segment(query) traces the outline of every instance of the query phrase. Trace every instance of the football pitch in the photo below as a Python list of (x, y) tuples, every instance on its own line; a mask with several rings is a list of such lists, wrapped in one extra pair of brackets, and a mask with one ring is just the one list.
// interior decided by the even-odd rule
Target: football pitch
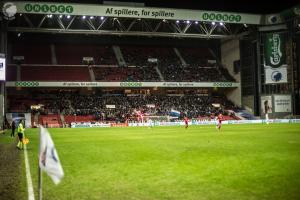
[[(186, 130), (182, 127), (160, 127), (108, 128), (48, 129), (54, 142), (66, 176), (57, 187), (47, 175), (43, 173), (43, 199), (68, 200), (102, 200), (157, 200), (161, 199), (172, 200), (192, 200), (211, 199), (215, 200), (268, 199), (300, 199), (300, 124), (274, 124), (266, 125), (261, 124), (257, 125), (224, 125), (219, 133), (214, 126), (191, 126)], [(38, 166), (38, 129), (27, 129), (26, 134), (30, 139), (28, 150), (31, 174), (34, 188), (34, 192), (37, 198)], [(27, 199), (25, 168), (23, 164), (22, 188), (24, 199)], [(22, 153), (22, 164), (25, 158)]]

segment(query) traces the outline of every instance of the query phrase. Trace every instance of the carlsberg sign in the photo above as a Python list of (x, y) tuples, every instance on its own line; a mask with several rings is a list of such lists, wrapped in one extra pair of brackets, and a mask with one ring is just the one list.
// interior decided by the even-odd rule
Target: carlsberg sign
[(287, 83), (287, 67), (286, 63), (285, 44), (285, 38), (283, 34), (281, 33), (267, 33), (264, 39), (264, 54), (265, 82), (266, 84), (283, 83)]
[(278, 33), (270, 33), (266, 35), (265, 42), (265, 62), (267, 66), (270, 66), (274, 68), (277, 68), (283, 65), (285, 61), (284, 39), (283, 35)]

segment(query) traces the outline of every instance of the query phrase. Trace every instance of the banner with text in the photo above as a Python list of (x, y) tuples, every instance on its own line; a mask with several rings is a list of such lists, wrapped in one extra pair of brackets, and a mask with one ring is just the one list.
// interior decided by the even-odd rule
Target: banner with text
[(67, 15), (76, 15), (99, 16), (115, 17), (138, 18), (156, 19), (177, 20), (188, 20), (209, 21), (230, 23), (249, 24), (261, 24), (262, 15), (241, 13), (223, 12), (213, 11), (195, 10), (177, 9), (163, 8), (141, 7), (132, 7), (104, 5), (82, 4), (56, 3), (52, 2), (14, 2), (17, 8), (18, 13), (50, 14)]
[(157, 87), (162, 87), (166, 88), (170, 87), (183, 88), (188, 87), (192, 88), (203, 87), (226, 88), (239, 87), (240, 83), (230, 82), (48, 82), (26, 81), (20, 81), (18, 82), (6, 82), (6, 87), (115, 87), (134, 88)]
[(281, 112), (288, 113), (292, 112), (292, 104), (291, 95), (274, 95), (274, 100), (275, 112)]
[(285, 44), (285, 38), (283, 34), (279, 33), (267, 33), (264, 39), (264, 57), (265, 79), (265, 84), (283, 83), (287, 83), (287, 67), (286, 63)]

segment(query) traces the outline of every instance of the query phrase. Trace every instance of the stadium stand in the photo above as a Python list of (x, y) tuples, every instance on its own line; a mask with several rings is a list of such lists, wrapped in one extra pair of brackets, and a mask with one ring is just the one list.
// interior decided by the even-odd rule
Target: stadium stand
[(40, 117), (41, 117), (42, 126), (43, 125), (50, 128), (57, 128), (62, 127), (62, 123), (60, 119), (59, 115), (55, 114), (50, 114), (48, 115), (44, 115), (46, 116), (41, 115)]
[[(21, 80), (28, 81), (33, 81), (38, 80), (43, 81), (68, 81), (90, 81), (91, 78), (87, 69), (81, 66), (76, 67), (73, 65), (83, 65), (82, 61), (83, 57), (93, 57), (94, 61), (92, 71), (96, 81), (174, 81), (201, 82), (224, 81), (235, 81), (225, 68), (221, 67), (216, 63), (208, 62), (214, 59), (208, 48), (178, 48), (178, 52), (182, 56), (176, 55), (174, 47), (151, 46), (121, 46), (120, 51), (125, 61), (126, 66), (119, 66), (114, 52), (112, 46), (80, 44), (52, 44), (52, 52), (49, 44), (32, 45), (28, 50), (25, 44), (12, 45), (12, 55), (20, 55), (24, 56), (24, 60), (23, 64), (30, 64), (21, 66)], [(15, 66), (12, 69), (8, 69), (8, 80), (17, 80), (17, 72)], [(31, 64), (39, 64), (42, 66), (33, 65)], [(45, 66), (49, 64), (53, 66)], [(63, 65), (58, 68), (58, 65)], [(47, 70), (47, 75), (44, 74)], [(66, 66), (73, 66), (72, 68)]]
[(91, 115), (81, 116), (83, 115), (76, 116), (78, 115), (64, 115), (65, 122), (68, 124), (70, 124), (72, 122), (93, 122), (97, 121), (95, 116)]
[(159, 77), (154, 68), (145, 66), (143, 67), (94, 67), (93, 70), (95, 74), (95, 79), (98, 81), (159, 81)]
[(17, 66), (15, 65), (9, 65), (9, 67), (7, 67), (7, 71), (6, 76), (7, 81), (16, 81), (17, 79)]
[(203, 82), (224, 81), (228, 81), (218, 69), (216, 65), (214, 65), (207, 67), (202, 67), (192, 66), (194, 67), (187, 66), (183, 66), (167, 65), (161, 69), (166, 81), (174, 81), (195, 82)]
[(122, 52), (125, 60), (127, 64), (127, 66), (132, 66), (130, 65), (137, 66), (147, 66), (149, 63), (148, 59), (151, 58), (156, 58), (159, 62), (164, 64), (167, 63), (178, 63), (179, 65), (179, 60), (175, 54), (173, 48), (168, 47), (154, 46), (156, 47), (150, 46), (123, 46), (125, 47), (121, 47)]
[[(161, 81), (190, 82), (217, 82), (235, 81), (226, 70), (216, 62), (212, 62), (214, 57), (207, 48), (178, 48), (172, 47), (132, 45), (114, 46), (79, 44), (70, 45), (57, 43), (50, 45), (33, 45), (28, 52), (23, 44), (13, 45), (13, 55), (23, 55), (26, 60), (18, 67), (14, 64), (10, 64), (7, 71), (9, 81), (107, 81), (135, 82), (148, 81), (157, 82)], [(162, 91), (160, 94), (145, 95), (133, 94), (126, 96), (123, 92), (110, 94), (90, 95), (79, 94), (79, 90), (67, 91), (60, 91), (56, 89), (50, 92), (40, 90), (31, 94), (9, 97), (10, 101), (8, 107), (9, 112), (39, 112), (39, 122), (50, 127), (61, 127), (74, 121), (81, 122), (110, 121), (122, 122), (137, 119), (137, 111), (147, 116), (168, 116), (171, 109), (177, 110), (181, 113), (181, 117), (185, 116), (200, 120), (209, 119), (216, 113), (224, 113), (226, 119), (240, 119), (226, 110), (236, 108), (224, 95), (218, 96), (211, 94), (201, 96), (193, 93), (181, 95), (175, 94), (169, 95)], [(82, 65), (82, 57), (94, 57), (94, 63), (90, 66)], [(119, 58), (124, 59), (125, 65), (119, 66), (116, 57), (115, 48), (120, 49)], [(37, 111), (31, 111), (30, 106), (37, 104), (44, 105)], [(219, 104), (221, 107), (216, 107), (212, 104)], [(115, 108), (107, 108), (108, 104)]]
[[(28, 64), (52, 64), (51, 57), (52, 56), (50, 46), (49, 44), (36, 44), (32, 43), (32, 44), (23, 43), (20, 43), (12, 45), (12, 52), (11, 56), (24, 56), (24, 60), (23, 63)], [(10, 59), (13, 60), (13, 58)]]
[(22, 66), (21, 69), (21, 80), (24, 81), (35, 81), (33, 80), (42, 81), (91, 81), (87, 66), (82, 67), (76, 66), (53, 66), (55, 65), (47, 66), (34, 66), (28, 65), (30, 66)]
[(73, 45), (60, 44), (56, 44), (55, 46), (55, 50), (58, 64), (72, 65), (78, 65), (82, 64), (82, 58), (85, 57), (93, 57), (94, 59), (95, 64), (102, 65), (117, 65), (117, 62), (114, 54), (112, 50), (111, 46), (107, 46), (85, 45), (81, 45), (77, 44)]
[[(209, 118), (216, 113), (222, 113), (226, 116), (229, 116), (225, 119), (238, 119), (238, 118), (229, 114), (226, 110), (235, 108), (235, 106), (223, 96), (204, 96), (190, 95), (178, 96), (156, 95), (136, 95), (132, 96), (120, 95), (81, 95), (76, 92), (64, 92), (54, 93), (51, 95), (40, 97), (39, 101), (31, 97), (31, 100), (29, 96), (10, 102), (12, 104), (9, 108), (13, 109), (15, 103), (19, 103), (22, 99), (22, 107), (18, 107), (18, 109), (26, 108), (34, 102), (43, 102), (44, 107), (40, 112), (48, 115), (43, 117), (42, 124), (47, 123), (52, 126), (61, 126), (62, 122), (57, 114), (64, 114), (65, 122), (69, 123), (73, 121), (81, 122), (94, 121), (124, 121), (137, 118), (136, 117), (137, 110), (145, 115), (150, 116), (165, 116), (170, 114), (171, 109), (177, 110), (181, 112), (181, 116), (187, 116), (190, 118), (200, 118), (205, 117)], [(214, 107), (214, 104), (219, 104), (221, 107)], [(115, 108), (110, 108), (106, 105), (111, 105)]]
[(208, 60), (215, 60), (215, 59), (210, 53), (208, 48), (181, 48), (177, 49), (179, 50), (183, 58), (189, 66), (194, 67), (206, 67), (208, 64)]

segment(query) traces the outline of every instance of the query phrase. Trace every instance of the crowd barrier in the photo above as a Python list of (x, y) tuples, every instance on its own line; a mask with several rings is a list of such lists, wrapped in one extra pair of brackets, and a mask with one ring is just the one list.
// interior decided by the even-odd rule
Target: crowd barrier
[(93, 123), (89, 122), (79, 123), (72, 122), (71, 124), (71, 128), (94, 128), (96, 127), (100, 128), (111, 127), (111, 124), (109, 123)]
[[(93, 123), (88, 122), (80, 123), (74, 123), (76, 122), (71, 123), (71, 128), (80, 128), (105, 127), (128, 127), (126, 126), (133, 127), (154, 126), (181, 126), (185, 125), (184, 121), (170, 122), (160, 122), (154, 121), (156, 122), (133, 123), (127, 123), (129, 124), (123, 123), (97, 123), (99, 122)], [(223, 121), (222, 124), (264, 124), (268, 122), (265, 120), (229, 120), (227, 121)], [(271, 119), (267, 121), (269, 122), (267, 123), (300, 123), (300, 119)], [(189, 122), (189, 125), (215, 125), (217, 121), (211, 120), (213, 121), (199, 121), (193, 120)]]

